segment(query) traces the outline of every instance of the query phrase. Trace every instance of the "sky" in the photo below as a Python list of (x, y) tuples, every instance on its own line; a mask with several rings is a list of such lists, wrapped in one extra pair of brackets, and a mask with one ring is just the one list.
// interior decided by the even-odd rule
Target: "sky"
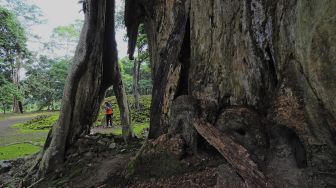
[[(72, 23), (77, 19), (84, 20), (84, 15), (81, 10), (83, 6), (77, 2), (80, 0), (27, 0), (28, 3), (36, 5), (41, 8), (43, 13), (44, 17), (47, 21), (45, 24), (37, 25), (32, 27), (33, 32), (41, 37), (41, 39), (43, 42), (47, 41), (52, 32), (55, 27), (64, 25), (68, 25)], [(116, 30), (116, 38), (118, 50), (118, 56), (123, 57), (127, 55), (127, 42), (123, 41), (123, 37), (125, 34), (125, 30)], [(33, 42), (29, 42), (28, 47), (32, 49), (37, 51), (40, 47), (38, 43)], [(116, 0), (116, 7), (120, 7), (124, 5), (121, 4), (121, 0)]]

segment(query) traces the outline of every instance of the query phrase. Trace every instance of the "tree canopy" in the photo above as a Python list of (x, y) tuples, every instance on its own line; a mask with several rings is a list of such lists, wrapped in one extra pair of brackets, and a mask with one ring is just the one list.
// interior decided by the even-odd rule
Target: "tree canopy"
[(75, 20), (75, 22), (68, 25), (62, 25), (55, 28), (54, 28), (50, 37), (51, 39), (47, 44), (46, 42), (45, 46), (51, 53), (55, 53), (58, 50), (62, 50), (63, 56), (66, 56), (71, 57), (74, 55), (75, 49), (79, 40), (81, 30), (83, 26), (83, 21), (81, 20)]
[(26, 46), (27, 38), (25, 32), (23, 28), (13, 13), (4, 8), (0, 7), (0, 33), (1, 31), (0, 38), (0, 73), (5, 74), (7, 77), (11, 77), (8, 74), (10, 70), (10, 65), (14, 62), (16, 57), (20, 55), (22, 57), (27, 57), (29, 53)]
[(37, 104), (39, 109), (42, 109), (43, 107), (47, 107), (50, 109), (55, 109), (55, 103), (59, 102), (62, 98), (63, 90), (70, 65), (70, 60), (66, 59), (50, 59), (45, 56), (41, 56), (37, 61), (30, 64), (26, 66), (27, 68), (26, 78), (23, 82), (23, 88), (26, 98), (27, 102), (33, 103)]
[(39, 7), (34, 4), (30, 4), (26, 1), (28, 0), (5, 0), (4, 5), (6, 7), (15, 15), (23, 26), (24, 28), (28, 30), (30, 27), (34, 25), (43, 23), (45, 20), (42, 19), (42, 11)]

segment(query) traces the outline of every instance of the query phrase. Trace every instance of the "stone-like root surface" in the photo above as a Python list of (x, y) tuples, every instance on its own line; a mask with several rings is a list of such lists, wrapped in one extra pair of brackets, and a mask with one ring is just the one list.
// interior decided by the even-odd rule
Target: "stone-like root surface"
[[(213, 149), (204, 148), (207, 152), (200, 150), (197, 155), (192, 155), (183, 149), (185, 145), (184, 141), (178, 136), (171, 137), (164, 135), (155, 140), (151, 140), (135, 139), (126, 146), (120, 137), (97, 134), (87, 136), (80, 138), (74, 146), (68, 150), (65, 164), (63, 170), (48, 175), (47, 178), (35, 185), (35, 187), (182, 187), (215, 187), (217, 180), (217, 170), (220, 165), (226, 163), (222, 156)], [(0, 174), (0, 185), (4, 184), (16, 187), (34, 162), (34, 157), (12, 161), (12, 168), (7, 172)]]

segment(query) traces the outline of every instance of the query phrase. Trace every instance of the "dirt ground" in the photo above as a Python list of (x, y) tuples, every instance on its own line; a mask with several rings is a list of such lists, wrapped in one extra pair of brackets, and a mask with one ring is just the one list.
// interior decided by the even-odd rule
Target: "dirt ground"
[[(170, 187), (215, 187), (217, 180), (217, 167), (225, 162), (224, 158), (215, 153), (200, 152), (196, 155), (190, 156), (186, 155), (177, 162), (182, 165), (184, 169), (183, 172), (168, 175), (160, 174), (156, 174), (155, 177), (148, 176), (148, 170), (156, 171), (162, 165), (156, 165), (149, 167), (143, 166), (137, 169), (136, 173), (130, 174), (130, 165), (132, 161), (147, 141), (143, 139), (136, 139), (127, 145), (123, 141), (121, 137), (103, 135), (99, 134), (86, 136), (79, 140), (78, 144), (75, 144), (74, 148), (70, 149), (67, 155), (64, 167), (60, 172), (54, 174), (50, 174), (48, 178), (35, 185), (35, 187), (54, 187), (73, 188), (96, 187), (102, 188), (119, 187), (141, 187), (145, 188)], [(12, 182), (14, 188), (26, 175), (25, 171), (31, 167), (33, 159), (21, 159), (13, 163), (13, 168), (8, 172), (0, 175), (0, 186), (1, 182), (5, 185), (9, 184), (5, 182)], [(161, 158), (162, 164), (167, 162), (165, 158)], [(153, 160), (156, 160), (155, 155)]]
[[(42, 181), (34, 187), (62, 187), (67, 188), (98, 187), (102, 188), (115, 187), (141, 187), (145, 188), (168, 187), (215, 187), (217, 178), (217, 167), (224, 162), (221, 156), (201, 152), (197, 155), (192, 157), (185, 156), (181, 159), (181, 163), (185, 168), (183, 173), (174, 174), (167, 176), (162, 176), (159, 174), (155, 177), (149, 177), (146, 173), (151, 169), (141, 168), (137, 169), (137, 173), (129, 176), (129, 164), (135, 157), (145, 142), (148, 142), (144, 139), (136, 139), (127, 145), (123, 141), (121, 137), (111, 135), (113, 128), (103, 128), (101, 127), (92, 129), (92, 134), (82, 138), (67, 155), (65, 166), (61, 173), (50, 175), (50, 178)], [(15, 187), (20, 180), (26, 176), (25, 171), (29, 169), (35, 158), (14, 160), (12, 169), (8, 172), (0, 175), (0, 184), (6, 185), (11, 182)], [(34, 117), (15, 117), (0, 121), (0, 132), (1, 144), (6, 143), (11, 143), (14, 141), (7, 138), (15, 137), (16, 131), (9, 126), (14, 124), (30, 120)], [(46, 135), (31, 135), (25, 139), (30, 139), (37, 136), (47, 136)], [(160, 164), (156, 167), (160, 168)]]

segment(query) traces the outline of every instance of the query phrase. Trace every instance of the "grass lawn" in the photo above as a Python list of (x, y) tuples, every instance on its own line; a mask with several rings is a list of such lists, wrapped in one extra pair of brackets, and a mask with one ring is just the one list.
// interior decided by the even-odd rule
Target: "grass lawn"
[[(141, 132), (142, 134), (143, 129), (149, 128), (149, 123), (147, 122), (148, 123), (134, 124), (133, 126), (133, 130), (134, 134), (138, 137), (141, 137)], [(113, 130), (113, 134), (117, 135), (121, 135), (122, 133), (122, 129), (121, 127), (117, 127), (117, 128)]]
[(39, 151), (40, 151), (41, 147), (28, 143), (21, 143), (19, 144), (15, 144), (7, 146), (1, 147), (0, 148), (0, 160), (5, 160), (14, 159), (20, 157), (22, 157), (36, 153)]
[(19, 113), (15, 113), (9, 112), (5, 114), (1, 113), (0, 114), (0, 120), (13, 117), (32, 117), (40, 115), (48, 114), (52, 114), (56, 112), (44, 111), (39, 111), (37, 112), (24, 112), (23, 114)]
[[(4, 115), (0, 115), (0, 120), (6, 118), (27, 117), (34, 117), (31, 121), (16, 124), (11, 126), (14, 129), (5, 134), (6, 138), (2, 138), (4, 142), (1, 146), (1, 139), (0, 142), (0, 160), (4, 160), (13, 159), (36, 153), (43, 147), (46, 137), (48, 132), (52, 126), (57, 120), (59, 116), (59, 112), (37, 112), (33, 113), (17, 114), (11, 113)], [(149, 128), (149, 113), (151, 97), (149, 96), (141, 96), (141, 110), (137, 111), (131, 106), (132, 122), (134, 134), (138, 137), (144, 136), (141, 134), (144, 129)], [(114, 108), (113, 121), (113, 125), (116, 126), (112, 131), (112, 134), (121, 135), (122, 133), (119, 110), (115, 97), (110, 97), (104, 100), (112, 103)], [(97, 127), (105, 123), (101, 121), (105, 119), (103, 107), (102, 106), (96, 125)], [(133, 104), (133, 97), (128, 97), (130, 104)]]
[[(52, 125), (58, 118), (58, 112), (54, 112), (50, 113), (50, 112), (44, 113), (39, 112), (37, 113), (32, 113), (28, 114), (20, 115), (20, 119), (22, 116), (29, 117), (34, 117), (30, 121), (16, 124), (11, 126), (12, 129), (5, 134), (5, 138), (2, 138), (4, 142), (0, 147), (0, 160), (5, 160), (14, 159), (20, 157), (24, 157), (24, 156), (33, 154), (41, 150), (43, 146), (48, 132)], [(9, 116), (6, 116), (6, 118), (16, 118), (14, 113)]]
[(57, 120), (59, 116), (59, 113), (54, 113), (50, 115), (48, 115), (44, 114), (36, 117), (30, 121), (22, 123), (19, 123), (12, 126), (13, 128), (17, 128), (20, 133), (29, 133), (44, 132), (48, 132), (52, 126)]

